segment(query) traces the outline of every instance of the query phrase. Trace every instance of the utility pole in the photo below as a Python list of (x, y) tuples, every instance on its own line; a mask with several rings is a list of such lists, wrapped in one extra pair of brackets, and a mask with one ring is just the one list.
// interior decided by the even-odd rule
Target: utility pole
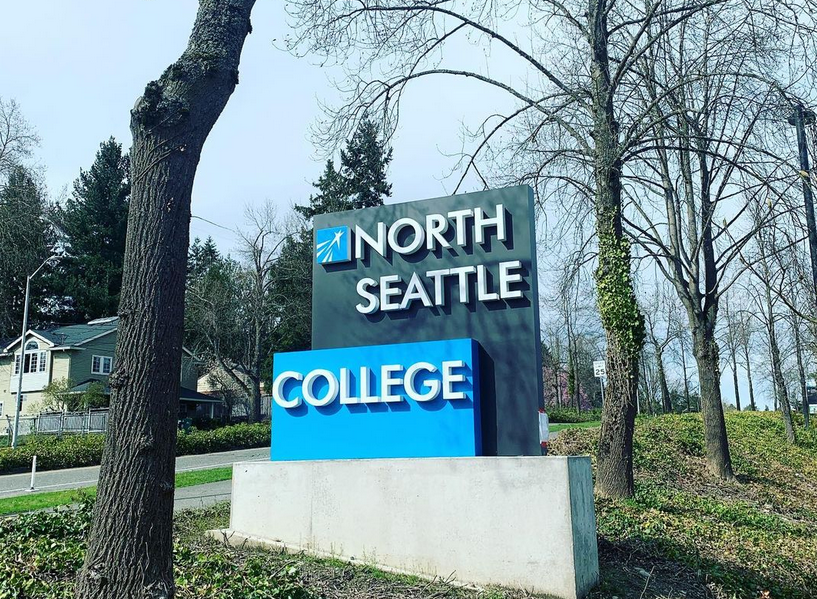
[[(817, 226), (815, 222), (815, 217), (807, 143), (805, 133), (805, 124), (815, 124), (815, 112), (804, 108), (801, 102), (797, 101), (794, 108), (794, 113), (789, 117), (788, 122), (796, 127), (798, 150), (800, 165), (800, 174), (802, 178), (804, 202), (805, 207), (810, 259), (812, 275), (812, 291), (817, 301)], [(805, 428), (809, 427), (809, 409), (806, 401), (804, 402), (803, 409)]]
[(23, 325), (20, 346), (20, 355), (18, 383), (15, 405), (15, 413), (11, 448), (16, 448), (18, 440), (20, 413), (21, 409), (23, 377), (25, 366), (25, 351), (26, 335), (28, 328), (28, 322), (30, 287), (31, 279), (48, 263), (62, 256), (62, 249), (60, 249), (60, 253), (56, 253), (48, 258), (30, 275), (26, 279), (26, 287), (24, 305)]

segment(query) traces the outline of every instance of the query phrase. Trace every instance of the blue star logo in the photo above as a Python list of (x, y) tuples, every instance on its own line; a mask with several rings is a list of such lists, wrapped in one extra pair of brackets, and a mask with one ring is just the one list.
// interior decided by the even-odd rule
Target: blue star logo
[(346, 262), (351, 261), (351, 253), (350, 234), (348, 225), (317, 230), (315, 234), (315, 250), (316, 262), (320, 264), (328, 264)]

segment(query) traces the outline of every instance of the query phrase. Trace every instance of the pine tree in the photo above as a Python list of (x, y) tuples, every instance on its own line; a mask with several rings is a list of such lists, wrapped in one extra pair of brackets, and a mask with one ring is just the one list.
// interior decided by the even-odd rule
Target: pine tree
[[(392, 159), (392, 152), (378, 136), (377, 125), (365, 118), (341, 152), (340, 169), (336, 169), (333, 160), (328, 160), (323, 173), (314, 185), (319, 193), (310, 197), (308, 205), (295, 207), (296, 211), (308, 220), (319, 214), (378, 206), (382, 205), (384, 198), (391, 196), (392, 185), (386, 181), (386, 171)], [(311, 312), (313, 255), (311, 227), (305, 226), (297, 233), (292, 235), (284, 244), (274, 271), (277, 314), (280, 324), (276, 329), (274, 343), (275, 351), (291, 351), (309, 349), (311, 345)]]
[(384, 142), (378, 138), (378, 127), (371, 121), (365, 118), (341, 152), (340, 169), (336, 170), (333, 160), (328, 160), (323, 173), (314, 184), (319, 193), (310, 197), (308, 206), (295, 206), (296, 211), (309, 220), (318, 214), (379, 206), (383, 204), (383, 199), (391, 196), (392, 185), (386, 181), (386, 171), (392, 159), (392, 148), (386, 148)]
[(368, 208), (382, 205), (384, 197), (391, 197), (391, 185), (386, 180), (386, 171), (392, 159), (392, 150), (385, 147), (383, 142), (378, 139), (378, 128), (370, 119), (364, 119), (347, 145), (346, 149), (341, 151), (341, 176), (345, 181), (352, 209)]
[(81, 170), (79, 178), (75, 182), (72, 196), (68, 199), (59, 219), (70, 244), (70, 256), (61, 262), (58, 273), (52, 279), (54, 288), (68, 300), (59, 319), (65, 322), (80, 322), (116, 314), (119, 303), (130, 191), (129, 160), (127, 153), (123, 155), (121, 145), (112, 138), (102, 143), (90, 171)]
[(199, 238), (195, 238), (188, 251), (188, 281), (191, 282), (197, 280), (202, 276), (214, 265), (220, 261), (222, 257), (212, 237), (208, 236), (203, 244)]

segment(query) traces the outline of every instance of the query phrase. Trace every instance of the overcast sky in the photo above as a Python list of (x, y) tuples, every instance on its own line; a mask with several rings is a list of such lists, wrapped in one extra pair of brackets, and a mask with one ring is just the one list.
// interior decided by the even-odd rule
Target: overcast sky
[[(157, 78), (184, 50), (197, 7), (197, 0), (86, 0), (79, 2), (28, 0), (21, 2), (6, 2), (1, 12), (5, 26), (0, 41), (0, 98), (14, 98), (43, 141), (35, 154), (52, 198), (69, 191), (81, 168), (89, 168), (100, 143), (111, 136), (130, 148), (129, 111), (147, 82)], [(277, 48), (288, 31), (283, 1), (259, 0), (253, 12), (253, 34), (247, 38), (240, 67), (240, 83), (206, 143), (193, 192), (193, 214), (221, 226), (193, 218), (190, 238), (212, 236), (222, 250), (231, 251), (236, 241), (231, 229), (242, 225), (242, 206), (271, 200), (285, 213), (294, 202), (305, 202), (324, 166), (309, 136), (309, 128), (322, 116), (318, 102), (336, 103), (339, 98), (330, 81), (343, 73), (319, 67), (317, 57), (296, 58)], [(455, 161), (450, 155), (461, 149), (461, 122), (474, 124), (480, 116), (507, 108), (507, 99), (471, 84), (440, 78), (413, 86), (406, 95), (399, 129), (393, 142), (394, 158), (388, 177), (393, 184), (393, 201), (405, 201), (446, 195), (452, 191), (458, 175), (449, 176)], [(453, 58), (471, 62), (482, 60), (478, 48), (454, 48)], [(725, 399), (732, 399), (731, 372), (724, 368), (722, 383)], [(470, 191), (479, 188), (473, 182), (460, 191)], [(745, 403), (748, 391), (741, 389)]]

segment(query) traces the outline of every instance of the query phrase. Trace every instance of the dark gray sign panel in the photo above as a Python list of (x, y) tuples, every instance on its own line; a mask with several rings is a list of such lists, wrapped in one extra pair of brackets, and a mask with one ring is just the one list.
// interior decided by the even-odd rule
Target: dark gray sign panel
[(542, 396), (542, 378), (534, 220), (533, 193), (528, 186), (501, 189), (315, 216), (315, 263), (313, 270), (313, 349), (345, 347), (451, 339), (472, 338), (480, 344), (480, 389), (484, 455), (539, 455), (538, 414)]

